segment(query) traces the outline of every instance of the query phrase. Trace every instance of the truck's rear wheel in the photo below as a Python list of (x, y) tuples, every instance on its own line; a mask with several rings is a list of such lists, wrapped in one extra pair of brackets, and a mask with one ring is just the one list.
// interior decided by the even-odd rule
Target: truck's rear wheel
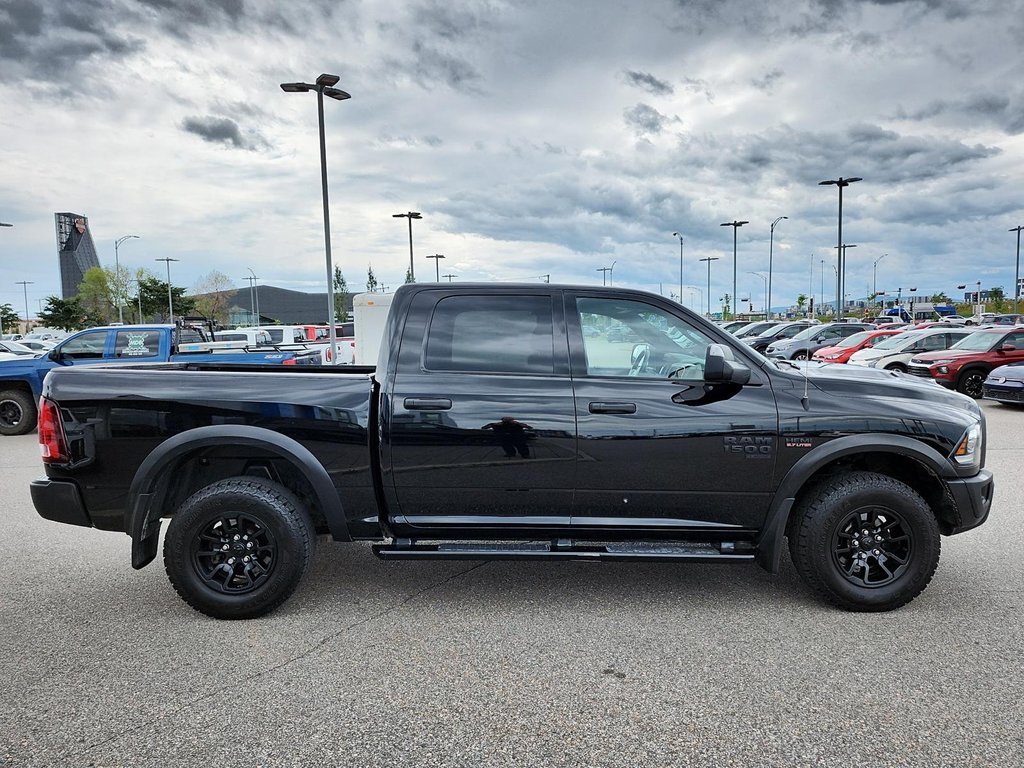
[(236, 477), (214, 483), (197, 492), (182, 504), (171, 520), (164, 543), (165, 568), (172, 584), (181, 597), (196, 610), (219, 619), (245, 619), (265, 615), (280, 606), (295, 590), (312, 556), (315, 545), (314, 527), (301, 503), (291, 492), (276, 483), (258, 477)]
[(36, 427), (37, 415), (37, 409), (32, 396), (23, 390), (11, 389), (0, 392), (0, 434), (9, 436), (25, 434), (31, 431)]
[(789, 533), (789, 545), (793, 562), (804, 581), (827, 601), (851, 611), (886, 611), (905, 605), (923, 591), (934, 574), (940, 556), (940, 538), (936, 517), (922, 497), (906, 484), (888, 476), (869, 472), (851, 472), (836, 476), (812, 489), (801, 502)]

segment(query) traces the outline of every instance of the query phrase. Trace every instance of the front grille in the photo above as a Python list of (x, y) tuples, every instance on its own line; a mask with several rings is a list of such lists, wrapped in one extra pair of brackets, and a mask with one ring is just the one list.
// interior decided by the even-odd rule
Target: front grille
[(1020, 402), (1024, 402), (1024, 390), (1012, 390), (996, 389), (985, 385), (983, 392), (983, 397), (1003, 401)]
[(924, 366), (909, 366), (909, 373), (916, 376), (928, 378), (932, 378), (931, 374), (928, 367)]

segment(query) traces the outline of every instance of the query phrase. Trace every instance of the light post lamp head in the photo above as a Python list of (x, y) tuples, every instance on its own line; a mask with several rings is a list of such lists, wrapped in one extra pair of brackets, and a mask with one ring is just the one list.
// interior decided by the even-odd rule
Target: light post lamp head
[(292, 93), (308, 92), (314, 89), (314, 86), (303, 83), (283, 83), (279, 85), (284, 92)]
[(326, 87), (335, 86), (340, 81), (340, 77), (336, 75), (324, 73), (319, 76), (315, 81), (317, 86)]
[(343, 90), (331, 87), (327, 87), (322, 90), (324, 95), (339, 101), (350, 99), (351, 95)]

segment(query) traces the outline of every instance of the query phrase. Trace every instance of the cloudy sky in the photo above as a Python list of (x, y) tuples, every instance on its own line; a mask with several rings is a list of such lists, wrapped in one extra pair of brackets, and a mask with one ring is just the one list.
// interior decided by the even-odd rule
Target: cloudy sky
[(171, 256), (175, 284), (192, 286), (213, 268), (242, 281), (250, 266), (265, 284), (322, 291), (325, 275), (315, 96), (282, 93), (278, 83), (337, 73), (352, 100), (325, 104), (334, 256), (353, 288), (364, 284), (369, 263), (385, 285), (400, 285), (408, 262), (407, 223), (391, 214), (414, 209), (424, 214), (414, 229), (417, 277), (433, 279), (432, 253), (445, 254), (441, 270), (463, 280), (538, 279), (593, 284), (613, 262), (615, 284), (678, 292), (681, 231), (685, 303), (697, 305), (708, 278), (700, 258), (713, 257), (711, 304), (732, 288), (732, 230), (720, 222), (750, 220), (738, 233), (739, 293), (763, 304), (764, 284), (752, 271), (767, 271), (770, 221), (787, 215), (775, 230), (773, 304), (790, 303), (800, 292), (820, 294), (823, 264), (826, 302), (834, 297), (837, 193), (820, 179), (861, 176), (845, 193), (844, 240), (849, 243), (847, 289), (857, 297), (868, 292), (876, 258), (879, 290), (954, 291), (959, 283), (999, 285), (1012, 295), (1016, 236), (1006, 230), (1024, 222), (1024, 4), (1019, 0), (802, 0), (676, 0), (557, 2), (534, 0), (92, 0), (0, 0), (0, 220), (15, 226), (0, 229), (0, 301), (24, 307), (19, 280), (30, 280), (29, 304), (59, 291), (53, 211), (87, 214), (101, 260), (112, 265), (115, 238), (137, 233), (120, 251), (122, 264), (163, 270), (153, 259)]

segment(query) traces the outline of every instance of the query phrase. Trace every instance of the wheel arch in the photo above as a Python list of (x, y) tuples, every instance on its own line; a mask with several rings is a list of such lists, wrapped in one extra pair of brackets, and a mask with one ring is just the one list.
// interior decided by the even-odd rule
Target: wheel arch
[(956, 503), (942, 479), (956, 475), (953, 468), (940, 452), (926, 443), (902, 435), (885, 435), (882, 443), (879, 435), (856, 435), (836, 439), (818, 447), (800, 459), (786, 474), (774, 496), (757, 544), (757, 563), (773, 574), (779, 570), (792, 511), (806, 493), (833, 474), (856, 470), (874, 471), (900, 480), (922, 495), (936, 514), (942, 533), (951, 530), (957, 519)]
[(300, 486), (292, 489), (288, 483), (282, 483), (310, 504), (310, 513), (323, 520), (334, 539), (346, 541), (351, 540), (340, 497), (326, 469), (308, 449), (293, 438), (264, 428), (247, 425), (215, 425), (200, 427), (180, 433), (163, 442), (146, 457), (135, 474), (127, 496), (125, 529), (132, 539), (132, 566), (139, 570), (154, 559), (157, 553), (160, 523), (169, 503), (186, 498), (198, 489), (193, 482), (175, 488), (172, 479), (176, 471), (220, 448), (229, 447), (236, 451), (241, 447), (252, 449), (254, 458), (271, 457), (282, 462), (294, 471), (289, 477)]

